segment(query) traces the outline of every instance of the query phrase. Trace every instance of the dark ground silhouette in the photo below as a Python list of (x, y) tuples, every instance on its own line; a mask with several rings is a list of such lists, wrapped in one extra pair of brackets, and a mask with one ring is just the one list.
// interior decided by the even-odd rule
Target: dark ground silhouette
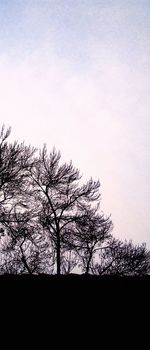
[[(58, 345), (78, 348), (81, 344), (95, 349), (97, 342), (99, 343), (99, 348), (105, 348), (109, 345), (116, 348), (116, 345), (121, 347), (131, 345), (141, 337), (141, 330), (144, 326), (145, 331), (148, 325), (150, 289), (150, 276), (136, 277), (98, 276), (69, 274), (71, 275), (0, 275), (1, 319), (5, 329), (13, 329), (13, 335), (17, 334), (17, 339), (22, 333), (22, 339), (28, 339), (27, 346), (29, 345), (29, 338), (38, 343), (38, 339), (41, 339), (42, 348), (47, 348), (44, 342), (49, 344), (48, 348), (53, 348), (53, 343)], [(8, 332), (6, 337), (10, 338)]]
[(21, 299), (24, 303), (32, 300), (35, 304), (38, 300), (38, 305), (42, 302), (47, 303), (47, 307), (55, 301), (57, 304), (61, 305), (65, 302), (66, 304), (71, 302), (72, 307), (75, 302), (86, 303), (88, 308), (91, 304), (103, 307), (104, 302), (115, 307), (116, 307), (120, 300), (123, 308), (124, 303), (128, 301), (134, 305), (138, 300), (138, 304), (143, 301), (143, 305), (147, 301), (149, 304), (150, 292), (150, 276), (147, 275), (142, 277), (136, 276), (122, 276), (124, 277), (116, 276), (97, 276), (82, 274), (83, 275), (73, 274), (56, 276), (58, 275), (47, 275), (43, 274), (39, 275), (31, 275), (27, 274), (21, 275), (10, 275), (5, 274), (0, 276), (0, 295), (8, 298), (8, 302), (13, 300), (14, 297), (17, 300)]

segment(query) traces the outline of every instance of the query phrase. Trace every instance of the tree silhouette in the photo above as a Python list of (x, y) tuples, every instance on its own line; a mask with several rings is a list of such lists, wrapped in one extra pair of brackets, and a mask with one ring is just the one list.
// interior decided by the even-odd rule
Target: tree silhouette
[(9, 218), (3, 223), (3, 227), (5, 232), (5, 236), (2, 241), (1, 248), (1, 252), (4, 261), (2, 265), (2, 269), (6, 271), (9, 270), (14, 270), (18, 273), (27, 273), (31, 274), (36, 273), (40, 273), (45, 271), (45, 266), (46, 260), (49, 256), (49, 262), (52, 257), (52, 253), (51, 256), (47, 252), (48, 244), (41, 233), (34, 216), (34, 212), (31, 213), (27, 210), (21, 213), (19, 212), (10, 213), (10, 220)]
[(45, 145), (38, 154), (36, 149), (23, 143), (8, 143), (8, 138), (11, 130), (3, 126), (0, 133), (0, 255), (0, 273), (25, 273), (32, 274), (47, 273), (68, 274), (76, 268), (87, 274), (105, 275), (142, 275), (150, 273), (150, 253), (147, 249), (145, 244), (134, 245), (132, 241), (123, 242), (114, 238), (112, 234), (113, 225), (110, 217), (105, 216), (100, 210), (100, 183), (92, 179), (81, 185), (81, 176), (79, 170), (73, 167), (72, 162), (60, 164), (61, 154), (54, 149), (49, 154)]
[(60, 165), (59, 163), (61, 155), (54, 149), (48, 156), (46, 147), (45, 145), (40, 153), (39, 160), (35, 162), (35, 166), (31, 170), (31, 176), (33, 181), (33, 185), (35, 189), (34, 193), (37, 202), (39, 202), (41, 206), (41, 210), (39, 214), (39, 221), (43, 227), (49, 234), (50, 241), (56, 253), (57, 274), (61, 274), (61, 261), (63, 258), (62, 254), (66, 250), (71, 249), (74, 237), (75, 225), (78, 218), (81, 214), (78, 208), (87, 203), (97, 201), (100, 195), (98, 191), (100, 186), (99, 181), (96, 182), (91, 179), (84, 185), (80, 186), (79, 181), (81, 177), (78, 170), (73, 167), (72, 163)]
[(7, 210), (9, 213), (9, 221), (10, 219), (10, 208), (13, 212), (17, 208), (26, 207), (28, 202), (27, 196), (31, 195), (30, 194), (29, 171), (33, 165), (33, 156), (35, 149), (29, 146), (25, 146), (24, 143), (18, 144), (16, 141), (12, 144), (8, 144), (7, 139), (10, 134), (10, 127), (5, 132), (5, 127), (3, 126), (0, 133), (0, 223), (7, 221)]
[(95, 259), (98, 255), (98, 253), (102, 246), (107, 244), (108, 239), (110, 239), (111, 235), (110, 233), (112, 229), (112, 222), (109, 217), (105, 218), (103, 213), (99, 213), (98, 208), (99, 210), (99, 204), (94, 208), (89, 205), (80, 206), (81, 212), (81, 216), (77, 219), (76, 226), (76, 231), (74, 239), (74, 244), (78, 254), (81, 261), (82, 270), (86, 273), (92, 272), (92, 267)]
[(99, 257), (99, 262), (96, 263), (94, 269), (93, 267), (93, 272), (99, 275), (105, 274), (112, 275), (144, 275), (150, 273), (150, 253), (147, 249), (145, 244), (138, 245), (134, 245), (132, 241), (127, 242), (127, 241), (123, 242), (117, 239), (111, 238), (109, 245), (105, 249), (101, 250)]

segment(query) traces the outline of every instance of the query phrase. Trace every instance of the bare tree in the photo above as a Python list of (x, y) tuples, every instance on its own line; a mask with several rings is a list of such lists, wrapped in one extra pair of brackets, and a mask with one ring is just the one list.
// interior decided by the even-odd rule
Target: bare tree
[(10, 128), (7, 129), (3, 126), (0, 132), (0, 236), (1, 240), (0, 249), (0, 272), (27, 273), (31, 274), (36, 273), (53, 273), (56, 269), (58, 276), (62, 273), (70, 273), (74, 268), (79, 267), (86, 273), (91, 273), (100, 275), (105, 274), (130, 275), (142, 275), (150, 272), (150, 252), (146, 249), (146, 245), (134, 245), (132, 241), (124, 242), (114, 239), (111, 232), (113, 227), (110, 217), (105, 217), (100, 210), (100, 185), (99, 181), (95, 181), (91, 178), (86, 184), (80, 185), (81, 176), (79, 170), (73, 167), (72, 162), (60, 164), (61, 154), (54, 149), (49, 155), (45, 145), (37, 157), (35, 154), (35, 148), (16, 142), (12, 143), (8, 143), (8, 138), (10, 134)]
[(93, 269), (93, 273), (100, 275), (108, 274), (111, 275), (144, 275), (150, 273), (150, 253), (147, 249), (145, 244), (138, 245), (134, 245), (132, 241), (127, 242), (127, 241), (123, 242), (119, 240), (112, 238), (110, 241), (108, 246), (100, 252), (99, 257), (99, 261), (95, 265)]
[(48, 156), (46, 146), (44, 146), (40, 154), (39, 159), (35, 164), (34, 168), (31, 169), (31, 175), (35, 191), (35, 195), (36, 201), (41, 203), (41, 209), (39, 217), (39, 220), (43, 227), (49, 234), (50, 239), (56, 253), (57, 274), (61, 274), (61, 269), (62, 251), (63, 253), (65, 248), (70, 249), (74, 236), (73, 234), (75, 227), (76, 220), (79, 215), (79, 205), (94, 202), (100, 198), (99, 191), (100, 186), (99, 181), (94, 182), (91, 178), (85, 185), (80, 186), (79, 181), (81, 177), (78, 170), (73, 167), (72, 163), (60, 165), (60, 153), (54, 149)]
[(17, 247), (19, 247), (19, 254), (22, 254), (22, 262), (25, 267), (26, 264), (26, 268), (30, 273), (30, 270), (25, 259), (24, 252), (25, 242), (27, 239), (27, 228), (25, 229), (22, 225), (29, 220), (29, 212), (31, 212), (33, 208), (32, 203), (32, 193), (33, 189), (31, 185), (29, 174), (34, 162), (33, 156), (35, 152), (35, 149), (29, 146), (25, 146), (24, 143), (19, 144), (18, 142), (10, 143), (7, 140), (10, 134), (11, 130), (9, 127), (6, 131), (3, 125), (0, 134), (0, 227), (1, 235), (3, 235), (3, 244), (5, 240), (5, 249), (6, 247), (6, 242), (10, 244), (7, 245), (7, 266), (8, 264), (8, 255), (12, 259), (14, 247), (15, 247), (16, 265), (18, 260), (18, 252)]
[(105, 218), (103, 213), (99, 213), (99, 205), (93, 208), (89, 205), (81, 205), (80, 208), (81, 213), (80, 217), (76, 221), (76, 232), (74, 236), (74, 245), (77, 252), (80, 258), (82, 270), (86, 273), (92, 272), (92, 267), (95, 259), (98, 255), (99, 250), (105, 245), (106, 245), (111, 236), (111, 233), (113, 226), (109, 216)]
[(0, 133), (0, 221), (2, 224), (5, 219), (5, 215), (7, 211), (7, 207), (10, 211), (10, 207), (16, 207), (23, 206), (22, 207), (27, 205), (27, 193), (29, 196), (30, 190), (29, 176), (29, 171), (33, 165), (33, 157), (35, 149), (29, 146), (25, 146), (24, 143), (18, 144), (16, 141), (12, 144), (7, 142), (7, 138), (9, 137), (10, 133), (10, 128), (5, 131), (5, 127), (3, 126)]
[(42, 234), (41, 229), (37, 223), (34, 216), (34, 212), (24, 211), (23, 213), (17, 212), (13, 213), (13, 216), (4, 223), (4, 231), (1, 235), (1, 254), (3, 257), (3, 261), (1, 264), (1, 270), (10, 271), (18, 273), (30, 273), (28, 274), (48, 272), (48, 265), (51, 263), (51, 269), (49, 272), (52, 272), (52, 266), (54, 265), (53, 252), (50, 252), (49, 246), (45, 235)]

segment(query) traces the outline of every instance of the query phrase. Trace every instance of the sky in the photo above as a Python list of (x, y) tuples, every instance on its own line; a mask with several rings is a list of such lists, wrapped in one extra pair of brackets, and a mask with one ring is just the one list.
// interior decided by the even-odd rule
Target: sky
[(0, 125), (12, 126), (12, 138), (41, 147), (45, 142), (50, 152), (54, 146), (61, 151), (63, 161), (68, 161), (72, 160), (75, 167), (79, 168), (85, 181), (92, 177), (100, 180), (102, 197), (101, 207), (105, 214), (111, 215), (114, 226), (114, 234), (121, 239), (131, 239), (136, 243), (146, 242), (149, 249), (150, 247), (150, 109), (150, 0), (0, 0)]

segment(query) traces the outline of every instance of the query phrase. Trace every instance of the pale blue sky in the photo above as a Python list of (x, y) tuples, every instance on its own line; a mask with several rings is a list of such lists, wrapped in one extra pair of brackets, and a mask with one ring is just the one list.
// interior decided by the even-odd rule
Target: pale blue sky
[(112, 213), (115, 234), (121, 238), (130, 238), (137, 242), (146, 241), (150, 247), (150, 218), (149, 214), (150, 206), (150, 115), (150, 1), (143, 0), (116, 0), (111, 1), (103, 0), (11, 0), (0, 0), (0, 122), (12, 126), (12, 137), (38, 146), (46, 142), (50, 151), (54, 144), (61, 152), (64, 160), (73, 160), (74, 165), (80, 169), (86, 179), (92, 176), (100, 179), (102, 195), (102, 208), (106, 214)]

